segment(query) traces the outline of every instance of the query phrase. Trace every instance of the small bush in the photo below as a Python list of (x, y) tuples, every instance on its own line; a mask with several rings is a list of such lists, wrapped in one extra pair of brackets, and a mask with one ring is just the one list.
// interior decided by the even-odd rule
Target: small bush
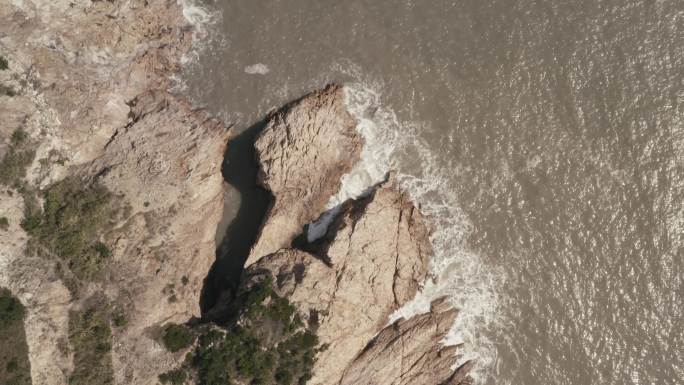
[(69, 379), (69, 385), (113, 384), (113, 372), (111, 364), (111, 332), (108, 308), (100, 298), (90, 298), (91, 304), (81, 311), (71, 311), (69, 317), (69, 338), (74, 354), (74, 369)]
[(28, 209), (21, 224), (25, 231), (53, 253), (65, 261), (71, 272), (79, 279), (92, 280), (98, 279), (102, 275), (104, 262), (112, 254), (107, 246), (98, 240), (104, 231), (108, 219), (112, 216), (111, 195), (105, 187), (98, 184), (85, 184), (74, 176), (54, 184), (47, 188), (43, 193), (44, 202), (42, 211)]
[(0, 331), (8, 328), (15, 323), (21, 321), (23, 318), (26, 310), (19, 300), (12, 296), (8, 290), (4, 289), (0, 289)]
[(5, 95), (11, 97), (16, 96), (16, 92), (11, 86), (1, 85), (0, 83), (0, 95)]
[(9, 67), (8, 62), (6, 58), (2, 56), (0, 56), (0, 70), (7, 70)]
[(12, 296), (11, 291), (0, 287), (0, 384), (15, 385), (29, 385), (31, 384), (29, 359), (23, 320), (25, 315), (25, 309), (18, 299)]
[(114, 311), (112, 315), (112, 321), (115, 327), (120, 328), (122, 328), (128, 325), (128, 320), (126, 317), (126, 315), (123, 310), (119, 309), (115, 311)]
[(159, 375), (159, 379), (162, 384), (179, 385), (183, 385), (185, 382), (187, 376), (185, 371), (180, 369), (175, 369), (177, 370), (172, 370), (165, 373)]
[(8, 373), (12, 373), (17, 371), (19, 367), (17, 360), (14, 358), (12, 358), (6, 365), (6, 370)]
[[(18, 185), (25, 176), (27, 167), (32, 163), (35, 156), (35, 151), (27, 133), (20, 129), (18, 129), (13, 132), (8, 150), (0, 161), (0, 184), (9, 185)], [(2, 87), (0, 87), (0, 93), (2, 93)]]
[(107, 258), (111, 256), (111, 252), (107, 246), (107, 245), (99, 241), (94, 244), (94, 248), (97, 253), (103, 258)]
[(272, 280), (268, 278), (239, 293), (233, 305), (233, 316), (225, 330), (213, 328), (200, 334), (197, 345), (192, 354), (183, 366), (177, 370), (193, 370), (200, 385), (248, 384), (275, 384), (290, 385), (295, 383), (304, 384), (311, 376), (311, 369), (318, 350), (318, 340), (313, 331), (305, 328), (294, 307), (287, 299), (279, 297), (272, 289)]
[(22, 129), (20, 128), (15, 130), (12, 134), (11, 139), (11, 144), (14, 145), (18, 145), (23, 143), (26, 142), (29, 137), (28, 133), (27, 133)]
[(191, 345), (194, 341), (194, 336), (190, 329), (183, 325), (171, 324), (165, 328), (164, 334), (162, 339), (165, 347), (171, 352), (175, 352), (186, 348)]
[(0, 217), (0, 230), (7, 230), (9, 227), (9, 220), (5, 217)]

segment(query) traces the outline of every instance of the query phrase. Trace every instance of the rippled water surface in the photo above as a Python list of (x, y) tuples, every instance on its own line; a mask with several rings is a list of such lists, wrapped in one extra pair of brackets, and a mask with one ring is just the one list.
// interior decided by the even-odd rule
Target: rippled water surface
[(348, 101), (365, 121), (371, 157), (382, 167), (399, 168), (402, 182), (440, 226), (434, 238), (437, 250), (434, 260), (435, 283), (427, 284), (423, 297), (447, 292), (463, 310), (453, 338), (467, 343), (467, 356), (479, 358), (478, 381), (487, 384), (684, 384), (684, 253), (683, 248), (684, 218), (684, 1), (441, 0), (423, 1), (223, 0), (204, 4), (222, 18), (209, 31), (213, 39), (183, 77), (196, 100), (240, 127), (247, 127), (275, 107), (331, 80), (353, 83)]

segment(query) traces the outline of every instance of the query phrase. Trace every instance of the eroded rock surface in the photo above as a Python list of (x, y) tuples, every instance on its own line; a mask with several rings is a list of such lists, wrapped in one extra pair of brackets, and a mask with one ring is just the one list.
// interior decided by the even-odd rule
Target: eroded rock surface
[[(67, 384), (76, 364), (68, 323), (74, 312), (83, 311), (86, 298), (100, 298), (112, 309), (125, 315), (124, 323), (112, 320), (111, 355), (113, 378), (101, 383), (132, 384), (157, 384), (159, 374), (175, 367), (184, 359), (182, 352), (171, 354), (156, 340), (154, 331), (168, 322), (184, 322), (198, 314), (202, 283), (215, 256), (214, 234), (223, 206), (220, 166), (229, 129), (168, 91), (172, 85), (169, 76), (179, 68), (181, 58), (191, 45), (193, 29), (175, 0), (135, 0), (123, 2), (79, 0), (25, 0), (0, 3), (0, 53), (8, 59), (9, 69), (0, 71), (0, 113), (5, 124), (0, 126), (0, 158), (8, 154), (12, 134), (21, 129), (35, 148), (35, 157), (17, 181), (0, 188), (0, 208), (10, 223), (0, 235), (0, 286), (7, 287), (27, 306), (25, 326), (33, 384)], [(273, 275), (278, 294), (288, 298), (315, 328), (321, 345), (328, 347), (318, 354), (310, 384), (463, 384), (471, 363), (451, 372), (456, 348), (438, 345), (456, 313), (437, 303), (432, 312), (387, 326), (389, 315), (416, 295), (419, 285), (426, 279), (430, 247), (425, 219), (391, 178), (367, 197), (345, 203), (322, 239), (312, 243), (298, 241), (306, 224), (321, 216), (329, 199), (339, 190), (341, 177), (357, 163), (363, 142), (345, 105), (342, 87), (333, 85), (304, 97), (272, 115), (255, 145), (261, 167), (259, 182), (273, 194), (274, 200), (246, 265), (243, 286), (265, 274)], [(69, 289), (53, 260), (24, 253), (31, 240), (20, 224), (27, 204), (20, 190), (41, 190), (67, 177), (86, 183), (98, 182), (111, 191), (119, 209), (101, 238), (111, 249), (101, 279), (80, 283), (79, 293)]]
[(429, 313), (417, 315), (407, 320), (401, 319), (386, 327), (367, 345), (363, 351), (347, 368), (339, 385), (420, 385), (429, 384), (452, 385), (463, 385), (471, 383), (467, 374), (473, 365), (472, 361), (465, 362), (455, 371), (451, 369), (458, 351), (458, 346), (442, 346), (441, 342), (449, 331), (457, 315), (457, 311), (450, 307), (444, 297), (433, 301)]
[[(112, 322), (112, 364), (115, 384), (158, 384), (157, 376), (184, 358), (167, 352), (153, 337), (152, 330), (167, 322), (183, 322), (199, 314), (199, 294), (208, 270), (215, 257), (214, 233), (223, 207), (222, 180), (220, 169), (229, 129), (168, 91), (173, 85), (170, 76), (180, 67), (181, 57), (189, 51), (196, 30), (184, 16), (182, 6), (175, 0), (92, 1), (88, 0), (25, 0), (0, 2), (0, 55), (7, 60), (8, 68), (0, 71), (0, 160), (8, 151), (13, 133), (21, 130), (35, 149), (35, 159), (27, 165), (26, 174), (0, 188), (0, 215), (9, 218), (9, 228), (0, 234), (0, 285), (7, 287), (27, 306), (26, 329), (33, 385), (68, 383), (75, 364), (68, 331), (70, 312), (81, 308), (82, 302), (93, 293), (101, 293), (110, 310), (121, 314), (120, 326)], [(83, 283), (79, 294), (68, 291), (53, 259), (25, 255), (26, 245), (32, 242), (19, 224), (25, 214), (22, 190), (39, 190), (68, 177), (77, 177), (85, 184), (96, 181), (111, 190), (119, 214), (109, 221), (105, 242), (111, 250), (101, 280)]]
[(338, 191), (342, 175), (349, 172), (358, 159), (363, 141), (355, 129), (356, 123), (345, 107), (343, 90), (340, 86), (332, 85), (323, 90), (314, 92), (276, 112), (269, 120), (265, 128), (256, 141), (255, 147), (258, 161), (260, 165), (259, 183), (273, 194), (274, 200), (260, 234), (246, 263), (247, 267), (263, 256), (289, 246), (292, 239), (301, 232), (304, 225), (314, 220), (323, 210), (330, 197)]
[[(455, 347), (441, 347), (439, 343), (451, 326), (456, 315), (443, 300), (435, 302), (432, 312), (386, 327), (389, 315), (415, 296), (420, 284), (426, 279), (431, 248), (425, 219), (407, 196), (398, 189), (391, 176), (388, 181), (377, 186), (369, 196), (345, 202), (324, 236), (313, 243), (301, 243), (302, 217), (287, 218), (280, 209), (274, 211), (281, 221), (294, 221), (295, 226), (273, 236), (278, 231), (270, 217), (262, 235), (279, 241), (278, 250), (259, 258), (254, 258), (244, 274), (243, 285), (250, 285), (267, 274), (273, 277), (278, 295), (288, 298), (315, 328), (321, 344), (327, 348), (318, 353), (310, 384), (443, 384), (460, 384), (459, 376), (466, 378), (470, 363), (455, 373), (450, 368), (456, 362)], [(287, 183), (295, 187), (300, 180), (304, 184), (294, 189), (304, 191), (308, 185), (323, 186), (321, 202), (326, 202), (339, 186), (328, 180), (324, 170), (307, 172), (305, 179), (288, 178)], [(289, 195), (292, 189), (274, 189), (276, 205), (282, 190), (289, 201), (299, 194)], [(280, 168), (264, 166), (264, 180), (270, 180), (269, 170), (280, 173)], [(265, 131), (260, 139), (276, 143)], [(391, 372), (377, 372), (379, 368), (391, 368)], [(316, 217), (312, 211), (306, 218)], [(288, 247), (294, 242), (298, 248)]]

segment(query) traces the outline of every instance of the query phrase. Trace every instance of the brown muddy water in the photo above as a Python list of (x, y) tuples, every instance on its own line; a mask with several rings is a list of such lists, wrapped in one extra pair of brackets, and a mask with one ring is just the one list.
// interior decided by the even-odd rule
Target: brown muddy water
[[(427, 1), (217, 0), (202, 4), (217, 20), (183, 77), (192, 98), (242, 129), (257, 123), (269, 110), (333, 80), (349, 83), (348, 102), (368, 143), (363, 155), (363, 163), (344, 184), (351, 189), (368, 184), (389, 168), (398, 169), (402, 183), (435, 222), (433, 270), (435, 278), (399, 316), (422, 310), (431, 296), (447, 293), (462, 310), (449, 342), (464, 342), (466, 358), (478, 359), (477, 381), (482, 384), (684, 384), (684, 249), (684, 1), (440, 0)], [(232, 202), (251, 199), (251, 192), (243, 190), (230, 196)]]

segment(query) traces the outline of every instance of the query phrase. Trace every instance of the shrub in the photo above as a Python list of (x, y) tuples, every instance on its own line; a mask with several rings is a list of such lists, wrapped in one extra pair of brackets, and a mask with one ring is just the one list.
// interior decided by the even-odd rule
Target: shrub
[(126, 315), (123, 310), (119, 309), (115, 311), (114, 311), (112, 315), (112, 321), (115, 327), (120, 328), (127, 326), (128, 322)]
[[(25, 177), (27, 167), (32, 163), (35, 156), (35, 151), (27, 133), (20, 129), (18, 129), (13, 132), (8, 150), (0, 161), (0, 184), (8, 185), (17, 185)], [(0, 86), (0, 94), (2, 90)]]
[(165, 373), (159, 375), (159, 379), (162, 384), (179, 385), (184, 384), (187, 376), (185, 371), (180, 369), (175, 369), (177, 370), (172, 370)]
[(111, 255), (110, 251), (105, 244), (98, 240), (104, 231), (107, 220), (112, 216), (111, 195), (105, 187), (96, 183), (92, 184), (84, 183), (75, 177), (70, 177), (48, 187), (43, 193), (44, 202), (42, 212), (28, 209), (21, 224), (25, 231), (53, 253), (65, 261), (72, 273), (79, 279), (94, 280), (101, 276), (105, 260)]
[(7, 230), (9, 227), (9, 222), (7, 218), (5, 217), (0, 217), (0, 230)]
[(313, 331), (305, 328), (294, 307), (287, 299), (279, 297), (272, 288), (272, 280), (268, 278), (239, 293), (233, 304), (232, 317), (224, 329), (210, 328), (199, 335), (197, 345), (192, 354), (183, 366), (177, 370), (194, 371), (199, 385), (248, 384), (282, 384), (305, 383), (310, 377), (310, 373), (317, 351), (318, 340)]
[(12, 296), (9, 290), (0, 287), (0, 384), (25, 385), (31, 384), (29, 359), (23, 320), (25, 313), (25, 309), (18, 299)]
[(12, 134), (11, 139), (11, 144), (14, 145), (18, 145), (22, 143), (26, 142), (29, 136), (23, 129), (20, 128), (15, 130)]
[(8, 62), (6, 58), (2, 56), (0, 56), (0, 70), (7, 70), (9, 67)]
[(91, 303), (81, 311), (71, 311), (69, 315), (69, 338), (74, 354), (74, 369), (69, 379), (69, 385), (113, 384), (113, 372), (111, 364), (111, 333), (108, 308), (100, 298), (92, 298), (87, 301)]
[(16, 91), (10, 86), (8, 86), (0, 84), (0, 95), (5, 95), (11, 97), (16, 96)]
[(0, 289), (0, 330), (6, 329), (13, 325), (13, 324), (22, 320), (26, 310), (19, 300), (12, 296), (8, 290), (4, 289)]
[(94, 247), (95, 251), (101, 256), (99, 257), (107, 258), (111, 256), (111, 253), (107, 245), (99, 241), (94, 243)]
[(171, 324), (166, 327), (162, 338), (164, 345), (169, 351), (174, 352), (184, 349), (191, 345), (194, 341), (194, 335), (190, 329), (183, 325)]

